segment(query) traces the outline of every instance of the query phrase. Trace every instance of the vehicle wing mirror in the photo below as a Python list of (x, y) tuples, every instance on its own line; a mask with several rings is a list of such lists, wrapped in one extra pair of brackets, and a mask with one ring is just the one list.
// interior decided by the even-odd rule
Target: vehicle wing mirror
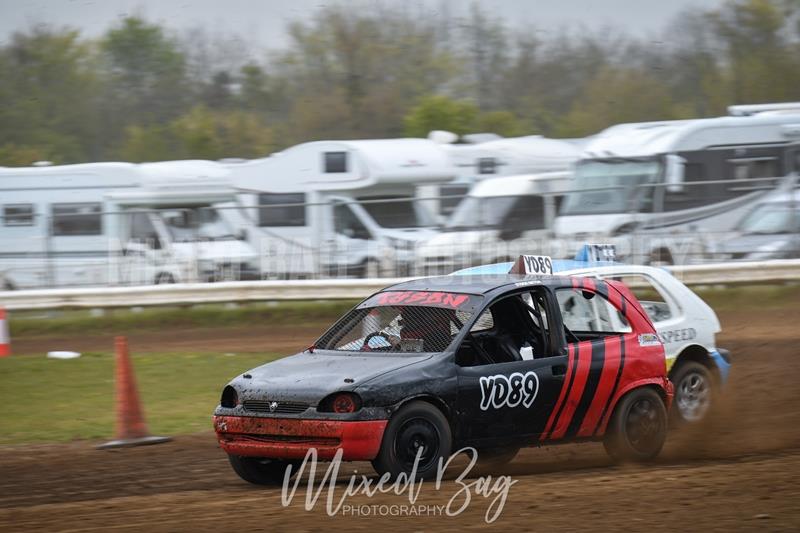
[(665, 180), (667, 187), (667, 192), (672, 193), (683, 193), (685, 188), (684, 185), (684, 167), (686, 160), (678, 155), (672, 154), (666, 155)]

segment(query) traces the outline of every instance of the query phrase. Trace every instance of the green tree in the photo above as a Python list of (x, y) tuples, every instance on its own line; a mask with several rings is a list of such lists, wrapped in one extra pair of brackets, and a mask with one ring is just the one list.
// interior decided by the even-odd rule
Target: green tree
[(459, 135), (476, 132), (478, 115), (478, 109), (476, 105), (470, 102), (461, 100), (454, 100), (444, 96), (433, 95), (424, 98), (408, 112), (404, 119), (405, 135), (411, 137), (425, 137), (431, 130), (446, 130)]
[(296, 22), (290, 25), (290, 49), (279, 58), (277, 73), (287, 79), (287, 93), (291, 95), (289, 123), (291, 127), (290, 140), (296, 142), (322, 138), (389, 137), (402, 135), (404, 114), (422, 96), (436, 91), (450, 78), (454, 67), (452, 56), (441, 46), (435, 18), (406, 6), (391, 7), (379, 4), (367, 10), (355, 10), (349, 5), (334, 5), (320, 9), (311, 22)]
[(715, 33), (726, 49), (732, 95), (735, 102), (757, 102), (790, 100), (800, 98), (800, 48), (790, 40), (792, 14), (797, 12), (797, 4), (767, 0), (744, 0), (730, 2), (718, 11), (710, 14)]
[(30, 155), (58, 162), (73, 162), (102, 158), (102, 139), (98, 130), (99, 115), (97, 109), (97, 102), (99, 86), (89, 47), (80, 41), (78, 32), (38, 26), (27, 33), (15, 33), (8, 45), (0, 50), (0, 144), (3, 148), (0, 154), (0, 165), (23, 162)]
[(186, 60), (175, 40), (168, 37), (160, 26), (154, 25), (136, 17), (127, 17), (117, 26), (108, 31), (100, 44), (107, 63), (110, 95), (118, 120), (143, 124), (168, 121), (182, 113), (190, 102), (193, 95), (186, 72)]
[(273, 132), (261, 123), (257, 118), (246, 112), (234, 110), (211, 110), (201, 104), (166, 125), (155, 124), (147, 126), (129, 126), (126, 131), (126, 140), (121, 151), (124, 159), (131, 161), (151, 161), (189, 158), (218, 159), (229, 157), (253, 158), (266, 156), (276, 149)]
[(664, 120), (676, 118), (672, 100), (668, 91), (661, 83), (641, 71), (608, 67), (604, 69), (584, 87), (583, 92), (559, 126), (557, 130), (560, 136), (571, 137), (575, 136), (580, 137), (594, 134), (607, 127), (619, 123)]

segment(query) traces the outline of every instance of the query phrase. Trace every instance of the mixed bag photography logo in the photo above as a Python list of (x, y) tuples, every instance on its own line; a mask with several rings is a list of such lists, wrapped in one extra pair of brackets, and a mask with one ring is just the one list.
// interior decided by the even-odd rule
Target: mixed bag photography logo
[[(348, 476), (340, 477), (343, 450), (339, 449), (331, 462), (325, 467), (320, 467), (317, 450), (310, 448), (298, 467), (288, 466), (285, 473), (281, 493), (281, 503), (283, 507), (288, 507), (297, 500), (302, 500), (304, 508), (308, 512), (323, 509), (328, 516), (353, 516), (357, 517), (398, 516), (418, 517), (435, 516), (456, 517), (474, 506), (485, 506), (484, 519), (487, 524), (495, 522), (502, 514), (511, 489), (518, 482), (508, 475), (490, 476), (478, 476), (472, 473), (478, 461), (478, 451), (471, 447), (463, 447), (446, 459), (440, 458), (434, 479), (422, 479), (418, 477), (418, 469), (423, 450), (418, 451), (412, 470), (408, 473), (402, 472), (392, 479), (391, 473), (385, 473), (379, 477), (360, 474), (356, 471)], [(364, 498), (370, 499), (382, 494), (392, 494), (402, 498), (402, 503), (364, 503)], [(456, 471), (454, 462), (463, 453), (470, 459), (460, 470)], [(425, 503), (426, 497), (436, 497), (436, 504)], [(443, 497), (446, 503), (439, 503)]]

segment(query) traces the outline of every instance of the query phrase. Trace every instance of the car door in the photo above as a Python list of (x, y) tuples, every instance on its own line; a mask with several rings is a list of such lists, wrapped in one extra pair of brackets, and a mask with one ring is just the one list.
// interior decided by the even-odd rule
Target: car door
[[(531, 443), (542, 432), (561, 389), (566, 371), (567, 356), (558, 349), (559, 343), (548, 325), (553, 306), (543, 287), (533, 293), (517, 293), (503, 298), (526, 298), (532, 309), (527, 320), (522, 316), (515, 319), (498, 311), (500, 299), (488, 307), (473, 325), (456, 356), (458, 383), (458, 434), (462, 442), (478, 446), (489, 446), (510, 443)], [(500, 342), (490, 342), (492, 337), (502, 338), (509, 326), (519, 329), (527, 325), (535, 330), (531, 334), (541, 336), (544, 344), (536, 347), (518, 346), (519, 357), (512, 357), (511, 348), (502, 346)], [(478, 342), (482, 345), (483, 358), (477, 348)]]
[(631, 350), (638, 346), (661, 344), (656, 336), (637, 336), (626, 319), (625, 310), (613, 305), (604, 294), (608, 294), (608, 286), (600, 280), (582, 280), (583, 287), (568, 286), (556, 289), (555, 294), (564, 328), (569, 361), (563, 394), (560, 395), (542, 436), (540, 440), (556, 440), (593, 437), (597, 434), (608, 409), (624, 364), (623, 360), (626, 349)]

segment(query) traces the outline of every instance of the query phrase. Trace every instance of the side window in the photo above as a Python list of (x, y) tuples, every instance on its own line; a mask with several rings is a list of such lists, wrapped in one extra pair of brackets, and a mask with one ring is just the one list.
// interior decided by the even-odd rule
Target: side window
[(545, 297), (537, 292), (516, 294), (502, 298), (496, 301), (475, 320), (468, 335), (458, 350), (456, 361), (459, 366), (475, 366), (507, 363), (549, 357), (554, 355), (545, 307)]
[(460, 185), (442, 185), (440, 188), (440, 200), (439, 211), (444, 216), (450, 215), (456, 208), (467, 194), (469, 192), (470, 186), (465, 184), (464, 185), (458, 184)]
[(355, 215), (349, 205), (339, 203), (334, 205), (333, 211), (334, 219), (334, 228), (336, 233), (355, 239), (369, 240), (370, 236), (369, 231)]
[(3, 207), (3, 226), (30, 226), (34, 225), (34, 210), (32, 204), (8, 204)]
[(130, 215), (130, 238), (146, 242), (155, 238), (157, 234), (155, 229), (147, 213), (143, 212), (135, 212)]
[(495, 174), (497, 171), (497, 159), (491, 157), (478, 158), (478, 174), (484, 175), (491, 174)]
[[(564, 288), (556, 290), (556, 296), (561, 312), (564, 325), (570, 332), (581, 340), (590, 340), (611, 335), (628, 333), (632, 331), (631, 327), (621, 312), (614, 307), (610, 302), (596, 292), (575, 288)], [(575, 340), (568, 335), (568, 341)]]
[(325, 173), (344, 173), (348, 172), (348, 156), (347, 152), (341, 151), (335, 152), (325, 152), (323, 158), (324, 156), (323, 164)]
[(63, 203), (63, 204), (52, 204), (52, 234), (55, 236), (83, 236), (98, 235), (102, 234), (102, 208), (100, 203)]
[(543, 196), (535, 195), (523, 195), (516, 199), (507, 217), (505, 226), (520, 231), (540, 229), (545, 228), (545, 201)]
[(648, 276), (637, 274), (633, 274), (620, 277), (614, 277), (615, 280), (622, 281), (633, 293), (649, 316), (651, 320), (655, 323), (672, 318), (675, 315), (655, 282)]
[(305, 197), (305, 193), (285, 193), (279, 194), (267, 193), (263, 193), (258, 196), (259, 202), (259, 226), (266, 227), (286, 227), (305, 226), (306, 222)]
[(472, 333), (490, 330), (494, 327), (494, 320), (491, 311), (491, 309), (487, 309), (480, 315), (471, 328), (470, 331)]

